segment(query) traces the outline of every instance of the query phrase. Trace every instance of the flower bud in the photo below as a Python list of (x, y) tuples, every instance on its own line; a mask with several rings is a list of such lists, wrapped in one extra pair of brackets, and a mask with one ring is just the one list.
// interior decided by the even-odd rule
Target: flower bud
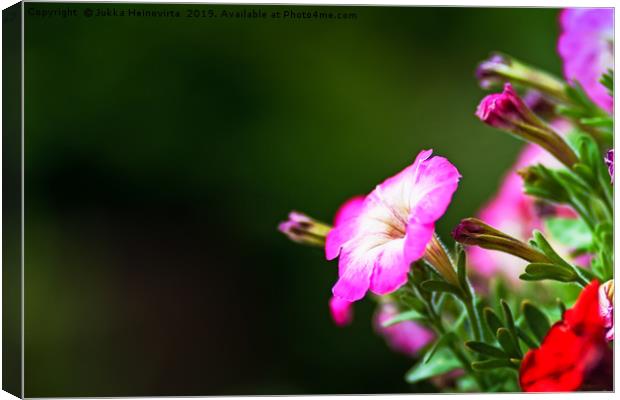
[(485, 89), (490, 89), (503, 83), (508, 82), (516, 83), (539, 91), (556, 99), (563, 101), (567, 101), (567, 97), (565, 91), (566, 86), (561, 80), (545, 72), (518, 61), (510, 56), (498, 53), (493, 53), (490, 57), (479, 64), (476, 70), (476, 76), (481, 87)]
[(480, 103), (475, 114), (480, 120), (489, 125), (509, 132), (527, 141), (538, 144), (563, 163), (570, 168), (577, 162), (577, 157), (573, 151), (561, 137), (531, 111), (524, 102), (517, 94), (510, 83), (506, 83), (502, 93), (487, 95)]
[(448, 282), (460, 288), (460, 284), (452, 262), (444, 246), (436, 234), (433, 234), (431, 241), (427, 244), (424, 256), (424, 259), (433, 266), (438, 273)]
[(472, 245), (491, 250), (495, 250), (510, 254), (523, 259), (532, 263), (549, 263), (551, 262), (546, 255), (525, 243), (502, 232), (486, 224), (480, 220), (475, 218), (468, 218), (461, 221), (459, 225), (453, 230), (452, 235), (456, 241), (465, 245)]
[(278, 230), (286, 235), (291, 240), (298, 243), (320, 247), (324, 247), (325, 245), (326, 236), (332, 228), (328, 225), (313, 219), (304, 214), (295, 211), (289, 212), (289, 219), (279, 224)]

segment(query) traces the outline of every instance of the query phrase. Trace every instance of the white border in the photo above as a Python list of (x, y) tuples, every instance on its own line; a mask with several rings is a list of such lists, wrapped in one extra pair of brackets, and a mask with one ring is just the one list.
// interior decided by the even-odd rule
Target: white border
[[(256, 0), (204, 1), (152, 0), (150, 1), (138, 1), (132, 3), (217, 4), (301, 4), (324, 5), (367, 5), (390, 6), (446, 6), (469, 7), (541, 7), (541, 1), (517, 1), (507, 0), (503, 1), (481, 0), (474, 2), (464, 0), (436, 1), (384, 0), (341, 0), (337, 1), (323, 0), (306, 0), (288, 1), (276, 0), (266, 1)], [(589, 393), (526, 394), (528, 399), (577, 399), (585, 396), (589, 399), (606, 399), (620, 397), (620, 393)], [(543, 6), (547, 8), (580, 7), (616, 7), (616, 1), (594, 0), (585, 1), (568, 0), (546, 0)], [(279, 398), (293, 398), (297, 397), (312, 400), (360, 400), (367, 399), (370, 395), (354, 395), (340, 396), (326, 395), (324, 396), (261, 396)], [(456, 399), (470, 399), (474, 396), (497, 399), (513, 399), (523, 394), (493, 394), (478, 393), (474, 394), (448, 394), (444, 395)], [(24, 116), (22, 111), (22, 152), (21, 158), (22, 178), (22, 228), (21, 235), (23, 256), (24, 236), (23, 228), (24, 224), (24, 198), (23, 194), (24, 174)], [(399, 398), (414, 397), (418, 399), (434, 399), (443, 395), (431, 394), (404, 394), (400, 395), (374, 395), (373, 398), (384, 400)], [(23, 337), (24, 325), (23, 311), (24, 293), (23, 287), (24, 271), (22, 257), (22, 354), (22, 362), (24, 354)], [(620, 241), (620, 228), (614, 219), (614, 246), (616, 250)], [(22, 94), (24, 89), (23, 70), (24, 57), (23, 46), (24, 21), (22, 8)], [(0, 0), (1, 9), (4, 9), (16, 3), (14, 0)], [(55, 1), (65, 3), (100, 3), (105, 1), (88, 0), (81, 1)], [(141, 397), (141, 399), (185, 399), (189, 397)], [(0, 400), (15, 399), (11, 394), (0, 391)], [(620, 368), (616, 366), (614, 373), (614, 387), (617, 387)], [(232, 400), (248, 399), (248, 397), (233, 396), (224, 398)], [(614, 276), (618, 276), (618, 266), (620, 262), (616, 260), (614, 268)], [(618, 210), (619, 198), (614, 197), (614, 207)], [(2, 190), (0, 173), (0, 208), (2, 205), (1, 194)], [(614, 54), (614, 65), (618, 65), (618, 55)], [(619, 350), (617, 345), (614, 350), (614, 360)], [(0, 308), (1, 310), (2, 289), (0, 284)], [(616, 121), (619, 113), (616, 107), (614, 114)], [(47, 2), (44, 0), (31, 0), (27, 2)], [(614, 9), (614, 17), (617, 21), (618, 11)], [(106, 1), (112, 3), (128, 3), (121, 1)], [(0, 170), (2, 158), (0, 142)], [(2, 100), (0, 95), (0, 111), (2, 108)], [(0, 28), (0, 44), (2, 37), (2, 32)], [(22, 110), (24, 106), (24, 100), (22, 95)], [(2, 322), (0, 318), (0, 334), (2, 327)], [(2, 65), (0, 61), (0, 75), (2, 71)], [(0, 225), (3, 220), (0, 213)], [(0, 230), (0, 242), (3, 236)], [(0, 380), (2, 367), (0, 362)], [(210, 398), (203, 395), (198, 398)], [(23, 378), (22, 380), (22, 397), (23, 393)]]

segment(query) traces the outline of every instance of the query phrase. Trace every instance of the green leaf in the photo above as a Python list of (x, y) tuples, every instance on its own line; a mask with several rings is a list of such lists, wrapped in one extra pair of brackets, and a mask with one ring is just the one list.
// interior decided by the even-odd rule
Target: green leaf
[(613, 126), (613, 119), (609, 117), (594, 117), (592, 118), (581, 118), (579, 122), (583, 125), (597, 127), (612, 128)]
[(459, 297), (463, 297), (462, 291), (457, 287), (451, 284), (444, 281), (436, 280), (429, 280), (422, 282), (421, 287), (425, 290), (429, 292), (446, 292), (451, 293)]
[(411, 368), (405, 375), (405, 380), (409, 383), (415, 383), (439, 375), (449, 372), (460, 367), (461, 365), (458, 359), (453, 355), (451, 351), (445, 348), (443, 348), (437, 352), (431, 360), (427, 363), (420, 361)]
[(536, 247), (542, 251), (546, 256), (556, 264), (565, 267), (569, 270), (571, 270), (571, 266), (560, 256), (554, 250), (540, 231), (534, 229), (533, 234), (533, 238), (536, 244)]
[(467, 279), (466, 258), (466, 254), (463, 247), (459, 242), (456, 246), (457, 272), (458, 279), (460, 285), (462, 289), (470, 292), (471, 290), (468, 283)]
[(531, 349), (539, 347), (538, 346), (538, 345), (527, 333), (517, 326), (517, 329), (516, 327), (518, 337)]
[(422, 364), (427, 364), (441, 347), (448, 344), (450, 341), (458, 339), (458, 336), (453, 332), (448, 332), (440, 337), (440, 339), (436, 341), (432, 347), (426, 352), (422, 360)]
[(424, 315), (415, 310), (411, 310), (404, 312), (397, 315), (382, 323), (382, 327), (388, 327), (394, 325), (398, 323), (410, 320), (423, 320), (427, 318)]
[(492, 357), (499, 358), (507, 358), (507, 354), (503, 350), (496, 347), (483, 342), (473, 341), (465, 342), (465, 346), (472, 351), (485, 355)]
[(515, 368), (515, 366), (510, 360), (506, 359), (491, 359), (493, 360), (476, 361), (471, 364), (473, 369), (477, 371), (482, 371), (499, 368)]
[(520, 278), (526, 280), (545, 280), (543, 279), (555, 280), (563, 282), (572, 282), (576, 280), (577, 276), (575, 272), (571, 269), (566, 267), (553, 264), (541, 263), (531, 263), (526, 266), (525, 270), (526, 274), (524, 274), (527, 278), (522, 278), (523, 274)]
[(530, 302), (526, 300), (522, 304), (522, 311), (526, 322), (528, 326), (531, 331), (535, 336), (539, 343), (541, 343), (551, 326), (548, 318), (540, 309), (535, 306)]
[(614, 89), (614, 71), (610, 69), (608, 69), (608, 71), (601, 77), (600, 81), (607, 89), (611, 97), (612, 95), (613, 97)]
[(487, 307), (483, 311), (486, 324), (490, 331), (495, 336), (498, 329), (504, 327), (500, 319), (494, 311), (491, 308)]
[(576, 249), (586, 249), (590, 247), (592, 243), (592, 234), (589, 228), (585, 222), (578, 218), (569, 219), (567, 218), (548, 218), (545, 222), (546, 227), (550, 232), (552, 237), (561, 243)]
[(520, 353), (516, 346), (513, 337), (508, 329), (504, 328), (500, 328), (497, 332), (497, 337), (498, 341), (504, 352), (511, 356), (516, 357), (520, 357)]
[(556, 298), (556, 303), (560, 312), (561, 319), (563, 317), (566, 310), (566, 306), (562, 300), (560, 298)]
[(503, 312), (507, 327), (514, 344), (516, 350), (515, 354), (519, 357), (521, 357), (521, 353), (515, 324), (513, 315), (507, 302), (502, 299), (501, 302)]

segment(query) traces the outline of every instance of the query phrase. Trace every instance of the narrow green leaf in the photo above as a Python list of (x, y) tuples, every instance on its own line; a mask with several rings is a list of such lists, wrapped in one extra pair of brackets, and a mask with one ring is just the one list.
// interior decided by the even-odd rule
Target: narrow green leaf
[(526, 300), (522, 304), (522, 312), (525, 318), (526, 323), (531, 331), (535, 336), (539, 343), (543, 340), (551, 326), (549, 320), (545, 314), (538, 308), (530, 302)]
[(485, 355), (497, 358), (507, 358), (507, 354), (501, 349), (483, 342), (473, 341), (465, 342), (465, 346), (472, 351)]
[(520, 353), (517, 349), (513, 337), (508, 329), (504, 328), (500, 328), (497, 332), (497, 337), (498, 341), (504, 352), (513, 357), (520, 357)]
[(451, 284), (444, 281), (436, 280), (429, 280), (422, 282), (421, 287), (425, 290), (429, 292), (446, 292), (454, 294), (458, 297), (462, 297), (463, 294), (459, 288)]
[(525, 331), (518, 327), (517, 328), (517, 334), (520, 339), (529, 347), (527, 348), (533, 349), (538, 347), (538, 345)]
[(515, 366), (510, 360), (506, 359), (490, 359), (492, 360), (476, 361), (471, 364), (473, 369), (477, 371), (482, 371), (499, 368), (515, 368)]
[(441, 348), (427, 364), (420, 361), (411, 368), (405, 375), (405, 380), (409, 383), (415, 383), (439, 375), (449, 372), (461, 366), (460, 361), (453, 355), (451, 351), (445, 348)]
[(490, 307), (485, 307), (483, 312), (486, 324), (490, 331), (495, 336), (498, 329), (504, 327), (500, 319), (494, 311)]
[(525, 270), (526, 274), (534, 278), (533, 280), (541, 280), (546, 279), (555, 280), (563, 282), (572, 282), (576, 280), (577, 276), (575, 272), (570, 267), (562, 266), (556, 264), (540, 263), (531, 263), (526, 266)]
[(452, 341), (458, 339), (458, 336), (453, 332), (448, 332), (440, 337), (440, 339), (436, 341), (432, 347), (426, 352), (422, 360), (422, 364), (427, 364), (433, 357), (436, 353), (438, 349)]
[(422, 320), (426, 319), (424, 315), (415, 310), (410, 310), (399, 314), (386, 321), (381, 325), (384, 327), (388, 327), (404, 321), (413, 320)]
[(538, 248), (549, 258), (556, 264), (566, 267), (570, 268), (570, 264), (567, 263), (563, 258), (558, 255), (545, 238), (540, 231), (534, 229), (533, 233), (533, 237), (536, 242)]
[[(502, 299), (501, 302), (504, 318), (506, 322), (506, 326), (513, 340), (513, 343), (518, 346), (518, 340), (517, 335), (516, 328), (513, 315), (507, 302)], [(518, 355), (520, 352), (518, 350)]]

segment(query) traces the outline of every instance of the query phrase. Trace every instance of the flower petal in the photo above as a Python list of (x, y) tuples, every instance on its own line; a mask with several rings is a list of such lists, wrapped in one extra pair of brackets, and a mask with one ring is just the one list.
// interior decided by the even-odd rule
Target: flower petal
[(411, 264), (404, 257), (404, 249), (405, 239), (396, 239), (388, 242), (380, 247), (371, 279), (370, 285), (370, 289), (374, 294), (382, 295), (390, 293), (396, 290), (407, 281), (407, 275)]
[(362, 211), (365, 197), (360, 195), (347, 200), (338, 210), (334, 219), (334, 228), (327, 234), (325, 249), (327, 259), (331, 260), (337, 257), (339, 254), (343, 244), (354, 236), (356, 224), (355, 219)]

